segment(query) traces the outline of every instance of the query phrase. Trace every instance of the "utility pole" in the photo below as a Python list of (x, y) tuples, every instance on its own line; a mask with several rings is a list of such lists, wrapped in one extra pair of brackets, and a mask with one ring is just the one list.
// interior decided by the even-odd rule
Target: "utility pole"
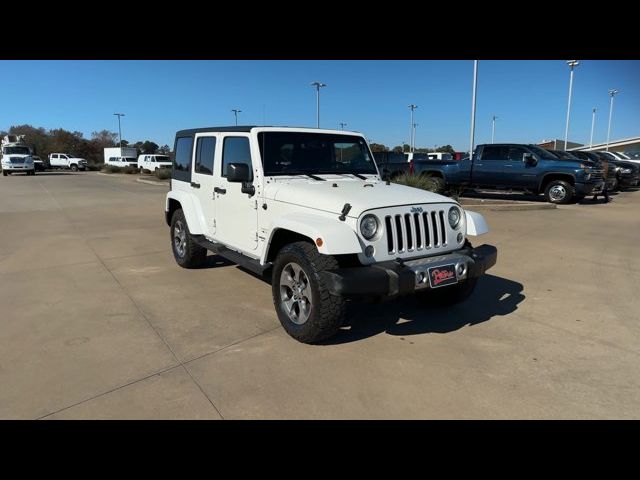
[(413, 123), (412, 126), (412, 142), (413, 148), (412, 146), (412, 151), (415, 150), (415, 144), (416, 132), (416, 128), (418, 125), (417, 123)]
[(597, 107), (596, 109), (595, 106), (592, 110), (592, 121), (590, 139), (590, 149), (592, 148), (593, 142), (594, 129), (595, 123), (595, 119)]
[(121, 117), (126, 115), (123, 113), (114, 113), (114, 115), (118, 117), (118, 121), (119, 137), (119, 144), (120, 148), (122, 148), (122, 144), (121, 125)]
[(235, 124), (237, 127), (238, 123), (238, 113), (242, 112), (242, 110), (236, 109), (234, 109), (230, 110), (234, 113), (235, 117)]

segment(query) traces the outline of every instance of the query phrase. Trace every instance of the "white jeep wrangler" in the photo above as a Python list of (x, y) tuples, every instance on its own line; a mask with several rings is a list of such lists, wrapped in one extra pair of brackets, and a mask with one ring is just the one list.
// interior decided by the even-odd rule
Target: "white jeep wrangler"
[(497, 249), (489, 244), (473, 249), (466, 236), (484, 234), (488, 229), (481, 214), (465, 211), (451, 198), (382, 180), (364, 136), (356, 132), (286, 127), (240, 127), (185, 129), (176, 134), (171, 186), (166, 198), (165, 212), (175, 259), (180, 266), (191, 269), (202, 266), (209, 250), (257, 274), (271, 277), (273, 300), (280, 322), (292, 337), (304, 343), (318, 342), (335, 334), (343, 323), (347, 299), (364, 297), (381, 299), (414, 293), (433, 302), (451, 304), (464, 300), (473, 292), (477, 278), (496, 263)]

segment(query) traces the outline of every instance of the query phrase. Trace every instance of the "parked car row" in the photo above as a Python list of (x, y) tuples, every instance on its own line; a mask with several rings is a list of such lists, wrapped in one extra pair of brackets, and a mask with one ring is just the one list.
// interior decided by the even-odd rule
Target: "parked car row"
[(522, 191), (534, 194), (543, 194), (548, 202), (564, 204), (580, 200), (586, 196), (599, 193), (605, 188), (611, 191), (636, 186), (640, 183), (640, 160), (621, 159), (609, 152), (570, 152), (544, 149), (532, 144), (503, 144), (478, 144), (471, 158), (467, 157), (457, 160), (433, 160), (415, 155), (409, 160), (405, 155), (391, 152), (379, 152), (374, 154), (382, 174), (392, 180), (400, 174), (428, 175), (436, 182), (436, 190), (440, 193), (450, 190), (473, 188)]

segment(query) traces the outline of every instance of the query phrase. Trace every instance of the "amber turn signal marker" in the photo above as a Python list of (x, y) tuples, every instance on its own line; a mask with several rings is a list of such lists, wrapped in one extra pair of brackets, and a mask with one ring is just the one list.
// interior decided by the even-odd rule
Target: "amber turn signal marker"
[(322, 247), (323, 243), (323, 240), (321, 238), (317, 238), (316, 240), (316, 244), (318, 247)]

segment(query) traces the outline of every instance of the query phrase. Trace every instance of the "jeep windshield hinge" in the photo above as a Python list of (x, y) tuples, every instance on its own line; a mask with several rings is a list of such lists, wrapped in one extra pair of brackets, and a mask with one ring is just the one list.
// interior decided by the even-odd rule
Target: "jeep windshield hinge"
[(351, 205), (348, 203), (346, 203), (343, 207), (341, 214), (339, 217), (339, 220), (344, 221), (346, 220), (346, 216), (349, 212), (351, 209)]

